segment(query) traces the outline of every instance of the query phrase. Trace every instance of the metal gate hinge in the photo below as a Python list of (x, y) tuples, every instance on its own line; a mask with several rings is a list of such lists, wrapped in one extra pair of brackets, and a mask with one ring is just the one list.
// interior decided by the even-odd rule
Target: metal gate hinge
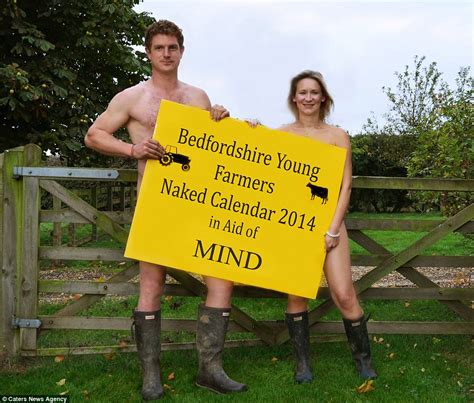
[(12, 328), (40, 328), (42, 324), (41, 320), (37, 319), (30, 319), (18, 318), (14, 316), (12, 318)]

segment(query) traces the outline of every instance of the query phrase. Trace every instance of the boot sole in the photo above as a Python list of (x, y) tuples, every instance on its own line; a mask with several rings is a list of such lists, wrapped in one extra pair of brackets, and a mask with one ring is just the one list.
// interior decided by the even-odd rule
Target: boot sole
[(223, 395), (230, 393), (232, 392), (226, 392), (218, 390), (206, 385), (195, 382), (195, 385), (200, 388), (209, 390), (213, 392), (218, 394)]
[(162, 398), (164, 396), (164, 392), (160, 394), (156, 397), (148, 397), (148, 396), (146, 397), (142, 395), (142, 399), (145, 401), (157, 400)]
[(211, 386), (200, 384), (197, 382), (195, 382), (195, 385), (200, 388), (209, 390), (217, 394), (224, 395), (230, 394), (233, 393), (238, 393), (243, 392), (247, 390), (247, 388), (245, 388), (241, 390), (229, 391), (225, 391), (216, 389)]

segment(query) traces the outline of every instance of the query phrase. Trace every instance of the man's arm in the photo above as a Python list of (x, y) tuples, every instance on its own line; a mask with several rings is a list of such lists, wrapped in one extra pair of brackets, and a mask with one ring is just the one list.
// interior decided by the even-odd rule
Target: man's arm
[(108, 107), (96, 120), (89, 129), (85, 137), (85, 145), (90, 148), (103, 154), (114, 156), (132, 157), (133, 151), (133, 145), (122, 141), (112, 136), (116, 131), (126, 125), (129, 119), (129, 107), (127, 97), (123, 92), (118, 94), (113, 98)]

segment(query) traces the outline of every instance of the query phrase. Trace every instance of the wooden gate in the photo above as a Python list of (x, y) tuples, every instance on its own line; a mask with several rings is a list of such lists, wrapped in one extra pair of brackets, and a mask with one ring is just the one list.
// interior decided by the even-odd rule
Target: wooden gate
[[(123, 249), (69, 246), (41, 246), (39, 240), (39, 225), (45, 222), (77, 224), (91, 224), (108, 234), (122, 245), (126, 243), (132, 211), (104, 211), (92, 203), (84, 200), (56, 180), (86, 180), (135, 185), (137, 178), (136, 171), (122, 170), (40, 167), (42, 150), (33, 144), (7, 151), (0, 155), (0, 197), (3, 202), (0, 211), (0, 251), (2, 268), (0, 294), (0, 344), (3, 354), (29, 356), (99, 353), (118, 351), (135, 351), (135, 345), (46, 348), (37, 348), (39, 330), (64, 329), (128, 330), (131, 324), (131, 318), (92, 317), (76, 316), (82, 311), (108, 295), (130, 296), (138, 294), (138, 284), (128, 281), (138, 274), (138, 263), (123, 258)], [(461, 320), (454, 322), (418, 322), (370, 321), (369, 328), (370, 333), (423, 334), (474, 334), (474, 310), (464, 302), (474, 300), (474, 288), (442, 288), (418, 271), (417, 267), (474, 267), (473, 256), (422, 256), (424, 250), (452, 232), (473, 233), (474, 205), (471, 205), (448, 219), (410, 221), (387, 219), (346, 219), (350, 238), (371, 254), (365, 255), (357, 254), (352, 256), (353, 266), (369, 266), (374, 268), (354, 283), (361, 299), (405, 300), (410, 299), (437, 300), (457, 314)], [(126, 261), (121, 271), (104, 282), (82, 281), (39, 280), (39, 259), (66, 260), (79, 260)], [(288, 340), (289, 336), (283, 321), (257, 320), (234, 304), (229, 332), (252, 332), (258, 339), (228, 341), (227, 346), (267, 344), (280, 344)], [(473, 191), (473, 180), (354, 177), (353, 188), (455, 191)], [(424, 235), (401, 252), (393, 254), (362, 231), (380, 230), (423, 231)], [(320, 321), (324, 315), (334, 307), (327, 288), (322, 287), (317, 297), (324, 301), (309, 313), (312, 334), (338, 334), (344, 332), (341, 321)], [(170, 295), (206, 297), (206, 286), (195, 277), (183, 271), (170, 268), (167, 273), (179, 283), (166, 285), (165, 294)], [(53, 315), (38, 315), (38, 292), (53, 293), (81, 294), (80, 298)], [(374, 283), (395, 270), (416, 285), (417, 288), (370, 288)], [(235, 286), (234, 296), (249, 298), (286, 298), (281, 293), (244, 286)], [(171, 319), (163, 318), (162, 331), (195, 331), (195, 319)], [(53, 203), (53, 209), (43, 210), (39, 207), (41, 192), (47, 192), (61, 203)], [(163, 343), (163, 349), (183, 349), (194, 348), (194, 343)], [(130, 202), (133, 207), (135, 192), (130, 191)], [(61, 204), (67, 205), (66, 209), (59, 208)]]

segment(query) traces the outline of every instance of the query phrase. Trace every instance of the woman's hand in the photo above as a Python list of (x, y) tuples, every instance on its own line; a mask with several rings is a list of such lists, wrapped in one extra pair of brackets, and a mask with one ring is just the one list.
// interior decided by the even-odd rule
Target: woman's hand
[(255, 128), (259, 125), (261, 125), (261, 122), (257, 119), (244, 119), (244, 120), (250, 127)]
[(326, 232), (324, 236), (325, 238), (325, 246), (326, 252), (330, 252), (330, 251), (338, 246), (340, 238), (340, 233), (335, 234), (328, 231), (329, 232)]

